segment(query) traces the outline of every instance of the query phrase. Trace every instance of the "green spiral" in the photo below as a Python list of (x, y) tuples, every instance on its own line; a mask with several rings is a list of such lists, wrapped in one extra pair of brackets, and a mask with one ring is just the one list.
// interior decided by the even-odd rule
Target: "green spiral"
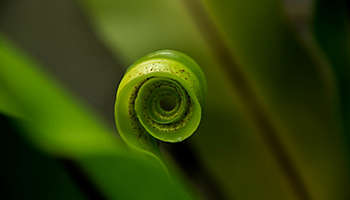
[(180, 142), (191, 136), (199, 126), (202, 114), (206, 93), (206, 80), (203, 72), (193, 59), (182, 53), (171, 50), (160, 50), (143, 57), (130, 66), (121, 81), (117, 92), (115, 108), (115, 118), (118, 131), (125, 142), (129, 145), (148, 152), (159, 153), (158, 144), (160, 141), (167, 142)]

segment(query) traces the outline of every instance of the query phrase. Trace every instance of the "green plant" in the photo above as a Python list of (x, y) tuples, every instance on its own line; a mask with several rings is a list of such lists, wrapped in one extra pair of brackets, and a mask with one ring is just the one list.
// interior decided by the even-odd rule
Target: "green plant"
[[(23, 17), (4, 18), (9, 30), (0, 39), (0, 111), (6, 120), (3, 124), (15, 127), (16, 133), (40, 152), (60, 161), (49, 168), (62, 174), (64, 181), (53, 175), (52, 185), (67, 185), (61, 198), (74, 196), (91, 198), (89, 191), (80, 186), (76, 188), (75, 179), (64, 173), (71, 169), (58, 170), (57, 166), (73, 164), (86, 178), (83, 182), (92, 184), (89, 188), (102, 198), (117, 199), (284, 199), (292, 200), (303, 199), (348, 199), (350, 195), (346, 186), (350, 185), (349, 130), (349, 20), (347, 4), (344, 0), (332, 1), (314, 0), (307, 10), (308, 17), (296, 12), (296, 21), (290, 19), (285, 9), (291, 1), (265, 0), (232, 1), (200, 0), (166, 1), (162, 0), (138, 1), (81, 0), (78, 4), (89, 18), (93, 29), (108, 48), (100, 54), (92, 51), (81, 57), (63, 56), (66, 50), (78, 45), (83, 53), (97, 46), (90, 42), (75, 43), (73, 39), (61, 42), (61, 35), (84, 35), (85, 31), (47, 18), (51, 13), (37, 5), (46, 4), (45, 0), (30, 7), (23, 1), (17, 14)], [(135, 111), (128, 100), (135, 86), (128, 76), (133, 75), (132, 69), (140, 69), (149, 62), (179, 63), (185, 70), (197, 64), (176, 61), (175, 57), (184, 57), (180, 53), (172, 52), (164, 56), (161, 51), (136, 61), (126, 73), (121, 83), (114, 86), (119, 89), (116, 101), (116, 121), (122, 141), (112, 129), (113, 123), (105, 123), (94, 109), (87, 108), (93, 103), (84, 98), (77, 100), (77, 90), (68, 92), (48, 73), (40, 69), (45, 65), (60, 63), (61, 73), (66, 75), (72, 72), (61, 63), (72, 63), (73, 67), (76, 60), (100, 60), (95, 69), (104, 71), (106, 63), (112, 62), (113, 67), (125, 67), (147, 53), (154, 52), (159, 49), (176, 49), (189, 55), (198, 63), (207, 76), (208, 88), (207, 103), (203, 104), (205, 81), (200, 81), (194, 92), (187, 88), (189, 84), (154, 78), (149, 79), (142, 90), (147, 95), (147, 88), (158, 80), (186, 91), (199, 108), (189, 131), (178, 132), (181, 138), (167, 136), (160, 131), (149, 131), (153, 126), (147, 126), (145, 113), (154, 111), (143, 107), (143, 98), (135, 99)], [(25, 17), (28, 9), (37, 6), (44, 15), (40, 17)], [(51, 7), (58, 7), (59, 18), (72, 17), (70, 10), (57, 6)], [(75, 79), (77, 85), (85, 85), (80, 80), (89, 79), (82, 70)], [(170, 110), (175, 104), (165, 97), (162, 107)], [(127, 148), (124, 141), (129, 145), (149, 153), (145, 154)], [(135, 120), (146, 126), (141, 128), (124, 127), (131, 124), (140, 126)], [(95, 84), (110, 86), (102, 77)], [(113, 110), (112, 105), (107, 105), (109, 111), (104, 116), (112, 116)], [(103, 74), (120, 78), (120, 73), (110, 75), (107, 69)], [(23, 48), (27, 54), (33, 54), (33, 58), (28, 58), (19, 47)], [(88, 91), (98, 88), (91, 85), (83, 90)], [(66, 62), (52, 61), (54, 56)], [(154, 115), (158, 121), (165, 122), (163, 118)], [(194, 73), (194, 79), (201, 77), (200, 73)], [(197, 135), (193, 134), (201, 120)], [(107, 99), (113, 100), (112, 95), (105, 94)], [(43, 28), (54, 23), (54, 28)], [(187, 139), (176, 144), (168, 143)], [(17, 33), (10, 32), (17, 27)], [(203, 108), (205, 114), (200, 116)], [(39, 64), (34, 59), (44, 63)], [(170, 173), (164, 167), (165, 163)]]
[(206, 92), (206, 81), (203, 73), (198, 65), (189, 57), (179, 52), (167, 50), (161, 50), (148, 55), (140, 59), (130, 66), (119, 85), (116, 101), (115, 110), (115, 116), (116, 122), (119, 132), (124, 140), (130, 145), (139, 149), (159, 155), (158, 141), (171, 142), (180, 142), (186, 139), (192, 135), (198, 127), (201, 118)]
[[(51, 78), (47, 78), (47, 74), (39, 70), (37, 65), (11, 45), (12, 44), (1, 35), (0, 58), (0, 83), (1, 87), (0, 94), (0, 111), (10, 117), (23, 137), (38, 149), (58, 158), (72, 160), (76, 162), (78, 166), (82, 168), (83, 173), (89, 173), (89, 178), (102, 192), (103, 197), (115, 199), (188, 199), (189, 197), (177, 181), (170, 181), (167, 173), (157, 159), (127, 151), (121, 142), (116, 138), (114, 133), (101, 122), (92, 111), (81, 105), (69, 94), (60, 88)], [(139, 181), (140, 177), (152, 180), (145, 184)], [(133, 187), (137, 188), (138, 193), (131, 192)]]

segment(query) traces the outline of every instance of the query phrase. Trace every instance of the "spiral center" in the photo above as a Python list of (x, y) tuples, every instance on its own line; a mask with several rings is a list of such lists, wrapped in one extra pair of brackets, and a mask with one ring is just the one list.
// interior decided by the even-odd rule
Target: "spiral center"
[(162, 97), (159, 102), (161, 108), (166, 111), (170, 111), (174, 109), (176, 105), (177, 101), (176, 103), (176, 97), (172, 95), (169, 95)]

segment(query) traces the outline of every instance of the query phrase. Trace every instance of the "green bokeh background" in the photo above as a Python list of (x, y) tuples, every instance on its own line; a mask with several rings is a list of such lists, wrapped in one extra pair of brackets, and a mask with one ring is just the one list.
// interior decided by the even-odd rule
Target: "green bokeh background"
[[(179, 174), (175, 172), (169, 177), (158, 161), (128, 149), (118, 136), (113, 120), (113, 104), (117, 86), (125, 69), (136, 60), (146, 54), (159, 49), (172, 49), (181, 51), (192, 57), (202, 68), (207, 77), (208, 85), (207, 109), (199, 129), (188, 141), (229, 199), (299, 199), (292, 189), (287, 178), (262, 137), (259, 129), (246, 112), (239, 92), (231, 85), (230, 76), (221, 64), (202, 30), (197, 26), (185, 1), (143, 0), (116, 1), (104, 0), (55, 1), (33, 0), (14, 0), (0, 2), (0, 107), (5, 160), (1, 172), (12, 199), (90, 199), (69, 174), (61, 160), (66, 159), (72, 160), (106, 199), (205, 199), (205, 191), (199, 191)], [(229, 49), (231, 55), (251, 84), (257, 98), (278, 133), (278, 137), (290, 156), (312, 198), (322, 200), (350, 199), (349, 146), (349, 44), (349, 12), (346, 8), (346, 1), (329, 2), (321, 0), (308, 1), (248, 0), (199, 0)], [(305, 9), (307, 14), (299, 11)]]

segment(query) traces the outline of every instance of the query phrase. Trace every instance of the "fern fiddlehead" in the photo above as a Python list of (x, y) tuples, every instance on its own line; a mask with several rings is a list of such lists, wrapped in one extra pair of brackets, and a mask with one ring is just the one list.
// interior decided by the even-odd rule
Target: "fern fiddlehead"
[(118, 88), (115, 106), (115, 118), (118, 131), (122, 138), (128, 145), (143, 151), (152, 153), (156, 155), (159, 153), (158, 144), (160, 141), (173, 143), (182, 141), (191, 136), (199, 126), (205, 100), (206, 90), (206, 79), (201, 69), (191, 58), (184, 54), (176, 51), (168, 50), (160, 50), (143, 57), (130, 66), (121, 81)]

